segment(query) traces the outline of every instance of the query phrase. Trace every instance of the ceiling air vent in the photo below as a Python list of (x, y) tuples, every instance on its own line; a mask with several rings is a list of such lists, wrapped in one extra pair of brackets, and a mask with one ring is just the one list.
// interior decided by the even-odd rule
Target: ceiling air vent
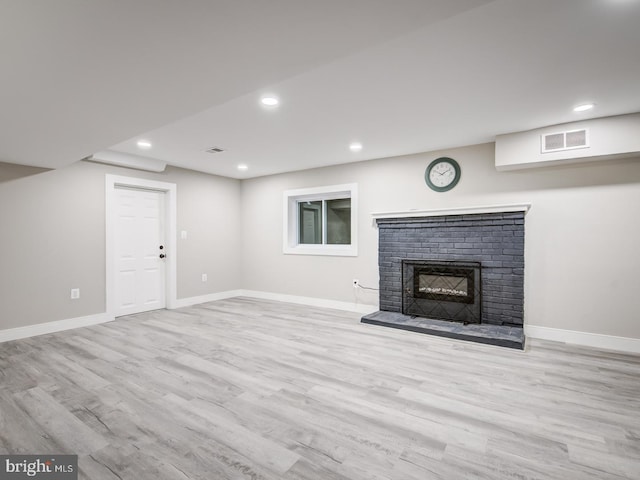
[(557, 152), (560, 151), (589, 147), (588, 140), (588, 129), (581, 129), (579, 130), (575, 130), (541, 135), (541, 153)]
[(211, 154), (217, 153), (221, 153), (225, 151), (225, 150), (219, 147), (212, 147), (208, 149), (207, 148), (206, 153), (213, 153)]

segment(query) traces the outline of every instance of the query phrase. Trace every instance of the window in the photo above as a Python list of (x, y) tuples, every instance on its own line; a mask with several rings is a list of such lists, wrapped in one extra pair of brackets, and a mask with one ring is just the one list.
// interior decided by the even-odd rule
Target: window
[(298, 244), (328, 244), (351, 245), (351, 198), (341, 198), (336, 199), (317, 201), (297, 201), (299, 230)]
[(357, 184), (349, 184), (326, 187), (292, 190), (284, 192), (284, 240), (283, 251), (287, 254), (357, 256), (356, 228)]

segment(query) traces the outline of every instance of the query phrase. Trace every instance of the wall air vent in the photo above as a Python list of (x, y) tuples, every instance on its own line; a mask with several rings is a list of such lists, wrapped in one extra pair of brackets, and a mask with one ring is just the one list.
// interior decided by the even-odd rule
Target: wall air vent
[(588, 129), (581, 129), (579, 130), (575, 130), (541, 135), (541, 153), (555, 152), (589, 147), (588, 136)]
[(225, 150), (219, 147), (212, 147), (208, 149), (207, 148), (206, 153), (213, 153), (211, 154), (217, 153), (221, 153), (225, 151)]

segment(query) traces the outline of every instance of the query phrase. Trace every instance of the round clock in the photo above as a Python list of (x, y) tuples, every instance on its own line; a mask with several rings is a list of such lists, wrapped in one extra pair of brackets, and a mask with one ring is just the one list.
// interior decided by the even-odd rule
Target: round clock
[(433, 190), (439, 192), (445, 192), (455, 187), (459, 180), (461, 175), (461, 171), (460, 167), (456, 161), (447, 157), (440, 157), (430, 163), (425, 172), (425, 180), (428, 186)]

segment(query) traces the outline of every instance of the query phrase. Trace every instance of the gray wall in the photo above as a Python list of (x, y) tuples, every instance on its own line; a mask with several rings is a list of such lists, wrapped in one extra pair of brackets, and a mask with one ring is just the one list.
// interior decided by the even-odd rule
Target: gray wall
[[(525, 250), (525, 324), (603, 334), (640, 338), (640, 324), (637, 320), (640, 304), (638, 273), (640, 269), (640, 224), (638, 220), (640, 204), (640, 158), (572, 166), (563, 166), (499, 173), (494, 166), (494, 144), (482, 145), (318, 169), (247, 180), (242, 182), (243, 228), (243, 287), (247, 289), (370, 304), (376, 304), (377, 292), (354, 291), (351, 280), (357, 277), (362, 285), (378, 287), (377, 230), (372, 224), (370, 213), (375, 212), (531, 202), (533, 207), (526, 217)], [(359, 194), (359, 257), (327, 257), (288, 255), (282, 254), (282, 191), (289, 189), (358, 182)], [(430, 161), (442, 155), (454, 157), (462, 167), (462, 180), (451, 192), (435, 193), (424, 184), (424, 171)]]
[[(640, 203), (640, 158), (607, 162), (509, 172), (495, 171), (493, 144), (475, 146), (239, 181), (169, 167), (165, 173), (156, 174), (84, 162), (54, 171), (0, 164), (0, 329), (9, 328), (105, 312), (105, 264), (104, 175), (110, 173), (177, 183), (178, 187), (178, 230), (188, 230), (188, 240), (178, 240), (178, 299), (241, 288), (371, 305), (377, 304), (377, 292), (354, 290), (351, 282), (355, 277), (365, 286), (378, 287), (377, 232), (371, 221), (370, 212), (527, 202), (534, 204), (526, 219), (525, 256), (525, 324), (612, 335), (640, 338), (638, 281), (640, 233), (638, 210)], [(282, 254), (283, 190), (352, 183), (359, 184), (358, 257), (325, 257)], [(452, 156), (462, 165), (462, 179), (454, 190), (440, 195), (424, 185), (424, 170), (430, 161), (440, 155)], [(82, 298), (71, 302), (68, 291), (73, 287), (81, 288)], [(209, 283), (201, 283), (201, 273), (208, 273)]]
[[(50, 171), (0, 163), (0, 329), (11, 328), (105, 312), (105, 173), (177, 183), (177, 230), (188, 230), (188, 240), (178, 240), (178, 256), (177, 269), (178, 299), (240, 288), (239, 258), (240, 214), (240, 185), (238, 181), (169, 167), (164, 173), (157, 174), (85, 162), (79, 162), (68, 167)], [(81, 288), (81, 299), (70, 301), (70, 288)], [(208, 273), (208, 283), (201, 283), (201, 273)]]

